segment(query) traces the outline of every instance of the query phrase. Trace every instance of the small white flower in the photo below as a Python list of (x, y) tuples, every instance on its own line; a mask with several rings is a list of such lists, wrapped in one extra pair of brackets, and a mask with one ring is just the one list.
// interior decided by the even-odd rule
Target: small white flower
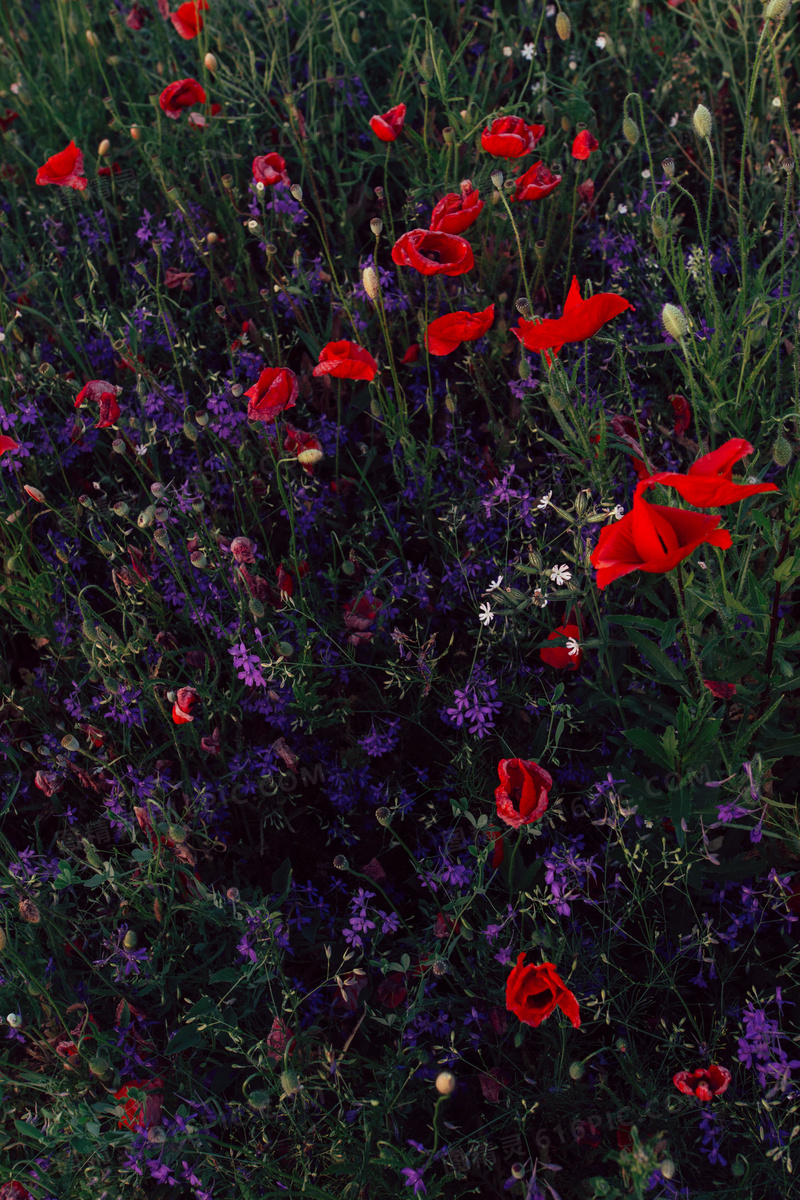
[(536, 48), (534, 43), (530, 42), (523, 45), (521, 52), (522, 57), (528, 61), (532, 60), (535, 54)]
[(781, 98), (776, 96), (772, 100), (772, 107), (777, 109), (781, 107)]
[(600, 49), (604, 49), (607, 43), (607, 40), (605, 36), (601, 34), (595, 40), (595, 45)]
[(566, 648), (570, 656), (577, 656), (580, 652), (580, 644), (575, 638), (568, 638), (566, 642)]
[(496, 580), (491, 583), (484, 594), (488, 594), (493, 591), (498, 589), (502, 582), (503, 576), (499, 575)]
[(642, 179), (648, 179), (652, 176), (649, 168), (645, 168), (641, 173)]
[(546, 17), (552, 17), (556, 12), (556, 5), (553, 3), (548, 3), (546, 9)]
[(628, 209), (626, 204), (622, 203), (617, 206), (617, 210), (619, 214), (627, 214)]
[(536, 81), (531, 85), (531, 89), (532, 93), (536, 93), (540, 90), (541, 86), (540, 81)]
[(698, 560), (697, 562), (697, 566), (703, 570), (707, 570), (707, 564), (706, 562), (702, 560)]
[(621, 520), (624, 515), (624, 509), (622, 505), (616, 505), (615, 507), (609, 515), (614, 520)]
[(566, 564), (561, 564), (553, 567), (550, 571), (550, 578), (552, 583), (556, 586), (562, 586), (571, 579), (571, 572)]
[(494, 614), (489, 603), (485, 603), (480, 606), (479, 613), (479, 619), (482, 625), (488, 627), (494, 619)]
[(259, 194), (265, 192), (265, 184), (260, 181), (256, 181), (256, 190)]
[(669, 124), (670, 127), (673, 128), (677, 125), (679, 118), (679, 113), (675, 112), (670, 119)]
[(0, 332), (0, 343), (4, 342), (6, 340), (6, 336), (4, 332)]
[(513, 51), (511, 46), (504, 46), (502, 49), (503, 55), (506, 57), (511, 57)]
[(573, 71), (577, 69), (577, 62), (574, 60), (570, 60), (568, 66), (569, 64), (569, 69)]
[(550, 503), (552, 495), (552, 491), (549, 491), (538, 501), (536, 506), (538, 510), (544, 512)]

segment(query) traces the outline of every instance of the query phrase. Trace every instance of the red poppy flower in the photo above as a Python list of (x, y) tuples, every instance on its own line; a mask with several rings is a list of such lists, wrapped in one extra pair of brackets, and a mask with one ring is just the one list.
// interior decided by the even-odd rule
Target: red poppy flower
[(371, 118), (369, 124), (374, 134), (382, 141), (387, 143), (394, 142), (402, 131), (406, 114), (406, 106), (403, 102), (381, 115), (376, 115)]
[(276, 573), (277, 577), (278, 590), (282, 600), (288, 599), (292, 596), (294, 588), (294, 581), (293, 577), (285, 568), (283, 563), (279, 563)]
[(286, 368), (267, 368), (262, 371), (257, 382), (243, 394), (248, 397), (247, 418), (251, 421), (272, 423), (280, 413), (295, 406), (296, 399), (299, 391), (298, 382), (294, 372)]
[(553, 192), (562, 181), (562, 176), (554, 174), (540, 161), (533, 165), (523, 174), (517, 178), (515, 189), (512, 199), (516, 201), (534, 201), (542, 199)]
[(425, 276), (443, 275), (458, 276), (472, 269), (474, 265), (473, 253), (470, 244), (460, 236), (439, 231), (417, 229), (402, 235), (392, 249), (392, 260), (400, 266), (412, 267)]
[(540, 659), (548, 665), (558, 669), (575, 671), (580, 667), (583, 656), (583, 652), (579, 645), (580, 633), (579, 627), (573, 623), (556, 628), (548, 637), (548, 642), (559, 641), (563, 638), (567, 640), (567, 644), (550, 647), (546, 646), (541, 648), (539, 652)]
[(725, 1092), (731, 1081), (731, 1073), (725, 1068), (712, 1065), (706, 1069), (701, 1068), (691, 1072), (685, 1071), (676, 1073), (673, 1077), (673, 1083), (683, 1094), (695, 1096), (702, 1101), (708, 1102), (715, 1096), (720, 1095)]
[(722, 518), (648, 503), (638, 493), (634, 498), (633, 509), (620, 520), (602, 529), (596, 548), (591, 555), (591, 561), (597, 572), (597, 586), (601, 591), (611, 582), (637, 569), (652, 573), (662, 573), (671, 570), (703, 542), (727, 550), (733, 542), (727, 530), (717, 528)]
[(87, 187), (88, 181), (82, 174), (84, 168), (83, 153), (78, 149), (73, 139), (64, 150), (48, 158), (43, 166), (38, 169), (35, 181), (37, 185), (54, 185), (67, 187), (77, 190), (83, 190)]
[(266, 1040), (267, 1050), (267, 1056), (277, 1062), (282, 1060), (288, 1046), (289, 1058), (294, 1053), (296, 1038), (290, 1027), (280, 1018), (275, 1016), (269, 1033)]
[(503, 831), (495, 828), (486, 829), (487, 837), (493, 841), (493, 849), (490, 861), (490, 866), (492, 870), (499, 869), (504, 859), (504, 850)]
[(435, 206), (432, 213), (430, 225), (431, 231), (460, 235), (475, 222), (485, 204), (480, 200), (479, 191), (470, 186), (466, 191), (462, 188), (461, 194), (448, 193)]
[(178, 690), (172, 712), (173, 720), (176, 724), (188, 723), (193, 721), (192, 710), (199, 701), (199, 697), (194, 689), (190, 687), (186, 687)]
[(271, 187), (281, 181), (288, 184), (289, 178), (287, 173), (285, 159), (277, 153), (273, 152), (253, 159), (252, 170), (255, 181)]
[(97, 403), (99, 408), (99, 419), (96, 428), (104, 428), (112, 426), (119, 417), (121, 411), (117, 403), (117, 395), (120, 390), (114, 385), (101, 380), (92, 380), (85, 385), (76, 398), (74, 407), (77, 408), (87, 401)]
[(413, 364), (419, 359), (420, 353), (420, 346), (416, 343), (412, 343), (406, 350), (401, 361), (405, 364)]
[(555, 319), (546, 319), (537, 323), (520, 319), (519, 328), (512, 331), (526, 348), (544, 353), (549, 364), (550, 360), (547, 350), (556, 355), (564, 344), (583, 341), (593, 336), (608, 322), (628, 309), (633, 309), (631, 303), (620, 295), (612, 293), (599, 293), (586, 300), (581, 299), (579, 283), (574, 275), (564, 307), (562, 317)]
[(771, 483), (740, 485), (732, 481), (733, 464), (753, 451), (753, 446), (743, 438), (729, 440), (716, 450), (703, 456), (690, 466), (687, 475), (665, 472), (656, 473), (642, 481), (637, 487), (637, 494), (658, 483), (673, 488), (687, 502), (697, 507), (719, 507), (738, 502), (754, 494), (779, 491), (778, 487)]
[(493, 1067), (488, 1074), (484, 1073), (479, 1076), (479, 1082), (484, 1099), (493, 1102), (499, 1101), (501, 1089), (508, 1085), (508, 1076), (499, 1069), (501, 1068)]
[[(188, 115), (188, 122), (191, 126), (202, 129), (206, 127), (207, 121), (206, 116), (201, 113), (193, 112)], [(213, 117), (217, 115), (221, 112), (221, 105), (218, 103), (212, 103), (210, 107), (210, 116)]]
[(187, 78), (175, 82), (167, 86), (161, 93), (159, 102), (161, 108), (165, 115), (172, 119), (178, 119), (183, 109), (198, 103), (206, 103), (206, 94), (201, 84), (193, 78)]
[[(118, 1127), (139, 1131), (161, 1124), (161, 1114), (163, 1095), (159, 1089), (163, 1088), (163, 1080), (159, 1077), (146, 1081), (134, 1080), (122, 1086), (114, 1095), (116, 1100), (125, 1102), (125, 1115), (118, 1123)], [(133, 1098), (128, 1099), (130, 1089), (138, 1089), (149, 1093), (144, 1105)]]
[(376, 600), (368, 593), (359, 597), (357, 601), (350, 601), (345, 604), (343, 609), (344, 621), (346, 628), (351, 631), (348, 640), (351, 645), (359, 645), (370, 641), (373, 636), (371, 630), (378, 612), (382, 606), (381, 602)]
[(594, 199), (595, 190), (594, 181), (589, 179), (578, 185), (577, 192), (582, 205), (587, 206), (591, 205)]
[(21, 1184), (18, 1181), (12, 1180), (0, 1185), (0, 1200), (33, 1200), (31, 1193)]
[(110, 166), (103, 167), (99, 167), (97, 171), (98, 176), (109, 177), (121, 174), (121, 168), (117, 162), (113, 162)]
[(676, 436), (681, 436), (685, 435), (691, 422), (691, 409), (687, 399), (682, 395), (678, 394), (674, 394), (667, 397), (672, 406), (674, 414), (674, 432)]
[(548, 807), (548, 793), (553, 783), (551, 776), (535, 762), (516, 759), (509, 759), (498, 762), (498, 773), (500, 784), (495, 791), (497, 815), (504, 823), (516, 829), (540, 819)]
[(143, 28), (146, 18), (149, 14), (135, 3), (125, 17), (125, 23), (127, 27), (133, 31), (139, 31)]
[(180, 5), (176, 12), (170, 14), (170, 19), (177, 33), (185, 40), (194, 39), (203, 28), (204, 20), (201, 11), (207, 11), (209, 7), (207, 0), (187, 0), (187, 2)]
[(582, 160), (588, 159), (590, 154), (599, 148), (599, 143), (588, 130), (583, 130), (577, 134), (573, 142), (572, 149), (572, 156), (577, 159)]
[(528, 125), (520, 117), (506, 116), (494, 120), (489, 128), (483, 131), (481, 137), (482, 148), (491, 155), (509, 159), (517, 159), (532, 152), (545, 133), (545, 127), (540, 125)]
[(372, 381), (377, 373), (378, 367), (377, 363), (367, 350), (350, 341), (342, 340), (337, 342), (329, 343), (321, 350), (318, 364), (313, 371), (313, 376), (323, 376), (328, 375), (338, 378)]
[(322, 456), (321, 442), (312, 434), (295, 429), (287, 423), (286, 428), (286, 436), (284, 440), (284, 449), (290, 454), (295, 454), (306, 473), (313, 474), (313, 466)]
[(575, 1028), (580, 1027), (579, 1007), (576, 997), (564, 984), (557, 972), (555, 965), (548, 962), (537, 965), (522, 966), (525, 956), (524, 952), (518, 956), (516, 965), (509, 976), (506, 987), (506, 1007), (526, 1024), (537, 1027), (559, 1006)]
[(426, 336), (427, 347), (430, 353), (437, 356), (444, 356), (454, 351), (465, 341), (473, 341), (483, 336), (491, 326), (494, 320), (495, 305), (491, 303), (485, 310), (474, 314), (463, 311), (447, 314), (435, 320), (428, 325)]
[(14, 439), (6, 435), (0, 434), (0, 456), (10, 450), (14, 450), (19, 447), (19, 443)]

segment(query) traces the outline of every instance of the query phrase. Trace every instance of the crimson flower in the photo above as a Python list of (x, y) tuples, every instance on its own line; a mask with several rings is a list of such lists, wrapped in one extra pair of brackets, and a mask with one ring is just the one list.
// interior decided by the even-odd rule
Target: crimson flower
[[(148, 1129), (161, 1123), (161, 1114), (163, 1095), (159, 1089), (163, 1088), (163, 1080), (159, 1077), (147, 1081), (133, 1080), (123, 1085), (114, 1095), (116, 1100), (125, 1102), (125, 1112), (123, 1117), (118, 1123), (118, 1128), (126, 1128), (137, 1131)], [(137, 1089), (149, 1093), (144, 1104), (129, 1096), (130, 1089)]]
[(313, 375), (318, 377), (328, 375), (338, 378), (372, 381), (377, 373), (378, 367), (377, 363), (367, 350), (348, 340), (342, 340), (326, 344), (320, 352), (318, 365), (313, 369)]
[(526, 348), (544, 353), (549, 365), (549, 351), (556, 355), (564, 344), (583, 341), (593, 336), (608, 322), (628, 309), (634, 308), (630, 302), (620, 295), (612, 293), (599, 293), (586, 300), (581, 299), (579, 282), (574, 275), (561, 318), (532, 322), (520, 318), (519, 328), (512, 331)]
[(209, 7), (207, 0), (187, 0), (187, 2), (180, 5), (176, 11), (168, 16), (179, 36), (185, 40), (194, 39), (203, 28), (204, 20), (200, 11), (207, 11)]
[(480, 200), (479, 191), (466, 181), (467, 185), (466, 191), (462, 183), (461, 193), (448, 193), (435, 206), (432, 213), (430, 225), (431, 231), (460, 235), (476, 221), (485, 204)]
[(125, 23), (127, 27), (133, 31), (139, 31), (143, 28), (146, 17), (150, 15), (135, 3), (125, 17)]
[(38, 169), (35, 181), (37, 185), (54, 185), (68, 187), (77, 190), (83, 190), (87, 187), (88, 181), (82, 174), (84, 167), (83, 154), (72, 140), (64, 150), (48, 158), (43, 166)]
[(299, 391), (297, 379), (294, 372), (286, 368), (268, 368), (262, 371), (257, 382), (243, 394), (248, 397), (248, 406), (247, 415), (249, 421), (273, 422), (280, 413), (295, 406), (296, 399)]
[(413, 364), (419, 359), (420, 353), (420, 346), (416, 343), (412, 343), (407, 348), (401, 360), (402, 364)]
[(542, 199), (553, 192), (562, 181), (562, 176), (554, 174), (540, 161), (531, 166), (526, 172), (517, 178), (514, 192), (512, 199), (516, 201), (534, 201)]
[(373, 598), (368, 592), (355, 600), (348, 601), (344, 606), (343, 610), (344, 622), (347, 629), (351, 631), (348, 640), (351, 645), (358, 645), (369, 642), (372, 638), (371, 628), (382, 605), (380, 601)]
[(652, 573), (662, 573), (671, 570), (701, 544), (706, 543), (728, 550), (733, 542), (727, 530), (717, 528), (722, 518), (658, 505), (649, 505), (639, 493), (638, 484), (632, 510), (620, 520), (602, 530), (597, 544), (591, 556), (591, 561), (597, 572), (597, 587), (602, 590), (611, 582), (636, 570)]
[(252, 170), (255, 181), (271, 187), (281, 181), (288, 184), (289, 178), (286, 168), (286, 162), (282, 156), (274, 152), (254, 158), (252, 165)]
[(6, 435), (0, 434), (0, 456), (10, 450), (14, 450), (19, 447), (19, 443), (14, 439)]
[(199, 697), (194, 688), (188, 687), (178, 689), (174, 706), (172, 711), (173, 721), (177, 724), (189, 723), (193, 721), (192, 709), (199, 703)]
[(313, 467), (323, 456), (321, 443), (313, 434), (295, 429), (287, 423), (286, 428), (286, 436), (284, 440), (284, 449), (290, 454), (294, 454), (307, 474), (313, 474)]
[(284, 1058), (284, 1052), (288, 1049), (288, 1054), (290, 1058), (294, 1052), (296, 1040), (294, 1033), (282, 1018), (275, 1016), (269, 1033), (266, 1040), (267, 1050), (267, 1056), (277, 1062)]
[(595, 137), (587, 130), (583, 130), (577, 134), (573, 142), (572, 149), (572, 156), (577, 159), (582, 160), (587, 160), (590, 154), (599, 148), (599, 143)]
[(33, 1200), (31, 1193), (21, 1184), (18, 1181), (10, 1180), (0, 1186), (0, 1200)]
[(440, 231), (416, 229), (401, 236), (392, 249), (392, 260), (399, 266), (413, 267), (425, 276), (443, 275), (458, 276), (472, 269), (474, 265), (473, 253), (470, 244), (460, 236)]
[(711, 693), (716, 698), (725, 700), (730, 699), (736, 694), (737, 688), (735, 684), (726, 682), (703, 680), (703, 684)]
[(522, 966), (526, 955), (524, 951), (518, 956), (516, 965), (509, 976), (506, 986), (506, 1007), (526, 1024), (537, 1028), (558, 1006), (570, 1020), (574, 1028), (580, 1028), (579, 1006), (576, 997), (564, 984), (558, 974), (554, 964), (547, 962), (537, 965)]
[(494, 156), (510, 159), (520, 158), (532, 152), (545, 133), (545, 127), (540, 125), (529, 125), (519, 117), (505, 116), (494, 120), (489, 128), (483, 131), (481, 137), (482, 148), (488, 153)]
[(375, 115), (369, 120), (370, 127), (375, 135), (382, 141), (388, 143), (395, 141), (403, 129), (406, 113), (406, 107), (405, 103), (400, 103), (382, 115)]
[(733, 464), (753, 452), (754, 446), (744, 439), (736, 438), (728, 441), (716, 450), (703, 456), (690, 466), (687, 475), (668, 472), (655, 473), (637, 484), (637, 492), (642, 492), (657, 483), (673, 488), (687, 502), (697, 507), (719, 507), (738, 502), (754, 494), (779, 491), (775, 484), (767, 483), (740, 485), (732, 481)]
[(0, 115), (0, 133), (4, 134), (11, 126), (15, 120), (19, 119), (19, 113), (7, 107), (5, 109), (4, 115)]
[(446, 355), (457, 349), (465, 341), (473, 341), (483, 336), (491, 326), (494, 320), (495, 305), (491, 303), (485, 310), (474, 314), (464, 311), (447, 314), (435, 320), (428, 325), (426, 337), (427, 348), (431, 354), (438, 356)]
[(535, 762), (516, 759), (509, 759), (498, 762), (498, 773), (500, 784), (495, 791), (497, 815), (504, 823), (516, 829), (540, 819), (548, 808), (548, 794), (553, 782), (551, 776)]
[(548, 642), (559, 641), (563, 638), (568, 640), (566, 645), (546, 646), (541, 648), (539, 652), (540, 659), (548, 665), (558, 669), (576, 671), (580, 666), (583, 656), (583, 652), (579, 645), (580, 629), (576, 624), (568, 624), (555, 629), (548, 637)]
[(688, 430), (691, 420), (691, 409), (688, 400), (682, 395), (678, 394), (674, 394), (667, 397), (672, 406), (674, 414), (674, 434), (679, 437), (685, 434)]
[(161, 93), (159, 102), (162, 110), (166, 116), (172, 119), (178, 119), (183, 109), (198, 103), (206, 103), (206, 94), (201, 84), (193, 78), (187, 78), (175, 82), (167, 86)]
[(702, 1101), (708, 1102), (715, 1096), (720, 1095), (725, 1092), (731, 1081), (731, 1074), (729, 1070), (712, 1064), (708, 1069), (700, 1068), (691, 1072), (685, 1071), (676, 1073), (673, 1077), (673, 1083), (683, 1094), (695, 1096)]
[(99, 420), (96, 428), (103, 428), (112, 426), (120, 415), (120, 409), (116, 399), (119, 389), (114, 385), (101, 380), (91, 380), (85, 385), (76, 398), (74, 407), (77, 408), (87, 401), (97, 403), (99, 408)]

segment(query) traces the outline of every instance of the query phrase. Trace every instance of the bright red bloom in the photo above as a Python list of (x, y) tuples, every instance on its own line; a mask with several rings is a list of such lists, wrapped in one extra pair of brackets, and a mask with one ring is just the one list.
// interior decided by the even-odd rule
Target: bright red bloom
[(427, 347), (430, 353), (437, 356), (447, 355), (455, 350), (465, 341), (473, 341), (485, 335), (494, 320), (495, 305), (491, 303), (485, 310), (474, 314), (463, 311), (447, 314), (435, 320), (428, 325), (426, 336)]
[(706, 1069), (702, 1068), (691, 1072), (685, 1071), (676, 1073), (673, 1077), (673, 1083), (683, 1094), (695, 1096), (702, 1101), (708, 1102), (715, 1096), (720, 1095), (725, 1092), (731, 1081), (731, 1073), (725, 1068), (712, 1065)]
[(201, 10), (206, 12), (209, 7), (207, 0), (187, 0), (187, 2), (180, 5), (176, 12), (170, 14), (170, 19), (179, 36), (185, 40), (194, 39), (203, 28), (204, 20)]
[(249, 421), (272, 422), (282, 412), (295, 406), (296, 399), (299, 391), (298, 382), (294, 372), (286, 368), (268, 368), (262, 371), (257, 382), (243, 394), (248, 397), (247, 417)]
[[(312, 475), (314, 463), (322, 453), (321, 442), (312, 434), (295, 429), (287, 423), (286, 428), (286, 436), (284, 440), (284, 449), (290, 454), (296, 454), (305, 472)], [(314, 456), (314, 461), (302, 460), (301, 455), (310, 453)]]
[(406, 106), (403, 102), (381, 115), (376, 115), (371, 118), (369, 124), (374, 134), (382, 141), (388, 143), (395, 141), (403, 129), (406, 113)]
[(540, 161), (531, 166), (526, 172), (517, 178), (515, 189), (512, 199), (518, 201), (534, 201), (542, 199), (553, 192), (562, 181), (562, 176), (554, 174)]
[(528, 125), (520, 117), (506, 116), (494, 120), (489, 128), (483, 131), (481, 137), (482, 148), (491, 155), (509, 159), (517, 159), (532, 152), (545, 133), (545, 127), (540, 125)]
[(526, 1024), (537, 1027), (559, 1006), (575, 1028), (580, 1027), (579, 1007), (576, 997), (564, 984), (557, 972), (555, 965), (548, 962), (537, 965), (522, 966), (525, 956), (524, 952), (518, 956), (516, 965), (509, 976), (506, 987), (506, 1007)]
[(183, 109), (198, 103), (206, 103), (206, 94), (201, 84), (193, 78), (187, 78), (175, 82), (167, 86), (160, 95), (160, 106), (165, 115), (172, 119), (178, 119)]
[(194, 720), (192, 713), (193, 708), (199, 703), (199, 697), (194, 689), (190, 687), (186, 687), (178, 690), (172, 712), (173, 720), (176, 724), (190, 723)]
[(398, 265), (412, 267), (425, 276), (441, 275), (458, 276), (472, 269), (474, 265), (473, 253), (470, 244), (460, 236), (439, 231), (416, 229), (401, 236), (392, 249), (392, 260)]
[(667, 397), (672, 406), (675, 418), (674, 423), (674, 431), (676, 436), (683, 436), (688, 430), (691, 420), (691, 409), (687, 399), (682, 395), (678, 394), (674, 394)]
[(54, 185), (68, 187), (77, 190), (83, 190), (87, 187), (88, 181), (82, 174), (84, 167), (83, 154), (72, 140), (64, 150), (48, 158), (43, 166), (38, 169), (35, 181), (37, 185)]
[[(146, 1081), (134, 1080), (122, 1086), (114, 1095), (116, 1100), (125, 1102), (125, 1114), (118, 1124), (118, 1128), (126, 1128), (137, 1131), (145, 1130), (161, 1123), (161, 1112), (163, 1096), (159, 1089), (163, 1088), (163, 1080), (159, 1077)], [(149, 1093), (144, 1105), (132, 1098), (128, 1099), (130, 1089), (138, 1089)]]
[[(558, 645), (553, 647), (543, 646), (539, 652), (540, 659), (548, 665), (558, 669), (576, 671), (580, 666), (583, 656), (583, 652), (579, 645), (577, 651), (568, 645)], [(559, 641), (563, 638), (573, 642), (579, 642), (580, 636), (580, 628), (573, 623), (556, 628), (548, 637), (548, 642)]]
[(703, 543), (729, 549), (733, 541), (727, 530), (717, 528), (722, 518), (658, 505), (650, 505), (638, 493), (641, 483), (634, 498), (633, 509), (620, 520), (602, 529), (596, 548), (591, 555), (591, 561), (597, 572), (596, 584), (601, 591), (611, 582), (636, 570), (652, 573), (662, 573), (671, 570)]
[(577, 134), (573, 142), (572, 149), (572, 156), (577, 159), (582, 160), (588, 159), (590, 154), (599, 148), (599, 143), (588, 130), (583, 130)]
[(448, 193), (435, 206), (432, 213), (430, 225), (431, 231), (460, 235), (476, 221), (484, 206), (477, 189), (471, 188), (460, 193)]
[(313, 376), (323, 376), (328, 375), (338, 378), (372, 381), (377, 373), (378, 367), (377, 363), (367, 350), (350, 341), (342, 340), (325, 345), (320, 353), (318, 365), (313, 370)]
[(733, 464), (753, 452), (753, 446), (744, 439), (736, 438), (728, 441), (716, 450), (703, 456), (690, 466), (687, 475), (667, 472), (657, 473), (643, 480), (637, 487), (637, 494), (658, 483), (673, 488), (687, 502), (697, 507), (719, 507), (738, 502), (752, 495), (779, 491), (778, 487), (771, 483), (740, 485), (732, 481)]
[(6, 435), (0, 434), (0, 456), (9, 450), (13, 450), (19, 448), (19, 443), (14, 439)]
[(289, 179), (286, 168), (286, 162), (282, 156), (274, 152), (254, 158), (252, 165), (252, 170), (255, 181), (262, 183), (266, 186), (272, 186), (282, 181), (288, 185)]
[(608, 322), (628, 309), (634, 308), (630, 302), (620, 295), (612, 293), (599, 293), (586, 300), (581, 299), (579, 284), (575, 275), (564, 305), (562, 317), (555, 319), (547, 319), (537, 322), (520, 319), (519, 328), (512, 331), (528, 350), (534, 350), (544, 353), (549, 364), (549, 351), (556, 355), (564, 344), (583, 341), (593, 336)]
[(504, 823), (516, 829), (540, 819), (548, 808), (548, 794), (553, 782), (551, 776), (535, 762), (516, 759), (509, 759), (498, 762), (498, 773), (500, 784), (495, 791), (497, 815)]
[(77, 408), (87, 401), (97, 403), (99, 408), (99, 420), (96, 428), (103, 428), (112, 426), (118, 418), (121, 412), (116, 399), (119, 389), (114, 385), (101, 380), (91, 380), (85, 385), (76, 398), (74, 407)]

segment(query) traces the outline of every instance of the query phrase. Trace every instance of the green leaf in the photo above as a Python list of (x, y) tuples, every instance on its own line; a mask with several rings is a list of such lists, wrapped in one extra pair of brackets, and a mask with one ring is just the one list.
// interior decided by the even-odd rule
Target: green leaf
[(288, 890), (292, 869), (290, 860), (288, 856), (272, 874), (271, 879), (271, 888), (274, 893), (280, 893), (282, 897)]
[(636, 748), (648, 755), (655, 764), (671, 772), (674, 768), (674, 759), (669, 756), (661, 742), (652, 732), (642, 729), (628, 729), (625, 736)]
[(676, 690), (687, 698), (692, 698), (683, 671), (667, 657), (663, 650), (635, 629), (629, 627), (628, 632), (629, 638), (642, 657), (655, 669), (658, 679), (671, 681)]
[(27, 1121), (15, 1119), (14, 1124), (20, 1133), (39, 1142), (48, 1142), (48, 1135)]
[(241, 973), (238, 969), (231, 967), (226, 967), (214, 973), (210, 978), (210, 983), (231, 983), (235, 982), (241, 978)]
[(172, 1037), (166, 1048), (166, 1053), (171, 1055), (198, 1045), (202, 1040), (200, 1032), (195, 1028), (191, 1026), (184, 1026)]

